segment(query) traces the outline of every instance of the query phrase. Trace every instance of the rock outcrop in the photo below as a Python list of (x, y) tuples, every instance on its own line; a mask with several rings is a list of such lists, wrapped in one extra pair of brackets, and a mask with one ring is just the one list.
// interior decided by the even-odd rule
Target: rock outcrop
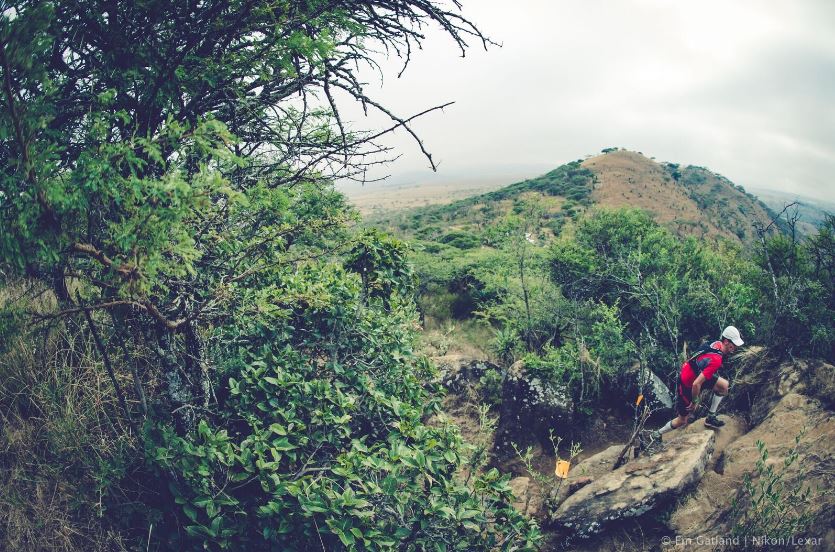
[(553, 431), (556, 435), (567, 436), (573, 419), (574, 404), (567, 386), (546, 381), (526, 369), (523, 362), (519, 361), (512, 365), (507, 373), (502, 390), (502, 399), (496, 444), (496, 451), (499, 456), (513, 453), (512, 443), (525, 445), (537, 440), (549, 449), (549, 431)]
[[(820, 362), (798, 360), (791, 363), (786, 363), (769, 372), (767, 379), (758, 388), (751, 409), (751, 423), (756, 424), (762, 422), (784, 397), (792, 393), (801, 394), (831, 402), (833, 398), (832, 394), (835, 390), (831, 379), (835, 371), (834, 366)], [(828, 373), (830, 378), (824, 377)]]
[[(620, 444), (611, 446), (604, 450), (572, 466), (566, 480), (556, 488), (549, 498), (549, 505), (559, 505), (581, 488), (593, 482), (603, 476), (610, 474), (617, 458), (624, 446)], [(589, 478), (590, 481), (579, 484)]]
[(772, 350), (760, 346), (752, 346), (730, 358), (730, 362), (735, 372), (732, 377), (731, 402), (740, 410), (750, 412), (750, 422), (755, 425), (761, 422), (783, 397), (791, 393), (803, 394), (818, 399), (826, 408), (835, 409), (835, 366), (817, 359), (795, 359), (781, 363)]
[[(680, 503), (671, 516), (669, 522), (671, 533), (685, 538), (718, 537), (730, 534), (729, 517), (733, 500), (741, 487), (745, 474), (754, 472), (759, 453), (756, 442), (763, 441), (766, 445), (769, 455), (768, 463), (774, 465), (777, 471), (781, 471), (787, 454), (795, 444), (795, 437), (805, 430), (798, 447), (798, 459), (786, 472), (784, 480), (789, 489), (807, 486), (812, 488), (835, 489), (835, 416), (816, 399), (796, 393), (788, 393), (782, 397), (776, 405), (768, 411), (761, 423), (750, 431), (731, 442), (717, 461), (715, 469), (708, 472), (692, 495)], [(806, 537), (821, 539), (821, 550), (835, 550), (835, 498), (829, 493), (820, 495), (812, 502), (812, 513), (816, 519)], [(782, 377), (774, 381), (774, 392), (798, 388), (786, 383), (797, 379)], [(760, 399), (769, 405), (774, 396), (770, 391)], [(765, 409), (765, 404), (759, 404), (756, 410)]]
[(486, 360), (456, 355), (449, 355), (442, 357), (437, 357), (435, 361), (438, 367), (438, 377), (441, 384), (452, 392), (459, 393), (467, 386), (476, 382), (489, 371), (492, 370), (502, 373), (504, 369), (497, 365)]
[(674, 406), (674, 397), (663, 381), (654, 372), (649, 372), (649, 380), (647, 387), (651, 393), (651, 399), (655, 401), (666, 409), (672, 410)]
[[(713, 431), (694, 428), (683, 434), (675, 436), (666, 442), (663, 450), (652, 456), (631, 461), (616, 470), (605, 473), (564, 500), (550, 515), (550, 522), (576, 537), (586, 537), (599, 532), (609, 525), (620, 521), (638, 517), (671, 503), (678, 497), (695, 486), (702, 477), (714, 449), (715, 436)], [(601, 458), (592, 457), (575, 468), (582, 475), (584, 464), (601, 465)], [(616, 450), (621, 446), (608, 449), (602, 453), (607, 462), (617, 456)]]
[(674, 406), (674, 398), (664, 381), (653, 372), (649, 370), (641, 370), (636, 366), (627, 373), (631, 381), (624, 389), (628, 389), (628, 395), (623, 398), (628, 405), (634, 402), (639, 393), (643, 394), (645, 399), (652, 409), (657, 410), (665, 410), (671, 413)]

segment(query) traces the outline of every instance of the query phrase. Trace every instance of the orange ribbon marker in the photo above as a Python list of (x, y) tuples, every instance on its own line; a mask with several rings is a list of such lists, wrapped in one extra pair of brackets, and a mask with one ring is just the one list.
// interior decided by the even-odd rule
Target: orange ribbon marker
[(570, 462), (565, 460), (557, 460), (555, 468), (555, 473), (556, 477), (563, 479), (567, 479), (570, 466)]
[(639, 394), (636, 401), (636, 406), (639, 406), (644, 397), (643, 394)]

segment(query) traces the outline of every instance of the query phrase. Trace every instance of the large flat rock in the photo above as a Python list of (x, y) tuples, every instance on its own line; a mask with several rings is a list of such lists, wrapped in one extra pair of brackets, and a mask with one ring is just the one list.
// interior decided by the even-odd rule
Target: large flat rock
[(605, 475), (609, 474), (623, 448), (623, 443), (609, 447), (579, 462), (570, 469), (568, 476), (553, 492), (550, 497), (550, 504), (560, 505), (573, 493), (572, 489), (580, 488), (578, 482), (589, 480), (594, 481)]
[[(550, 522), (576, 536), (583, 537), (598, 533), (608, 525), (618, 521), (637, 517), (670, 503), (696, 485), (702, 477), (714, 451), (715, 436), (713, 431), (694, 428), (680, 435), (672, 435), (662, 451), (652, 456), (631, 461), (618, 469), (601, 475), (592, 482), (565, 499), (550, 516)], [(596, 463), (593, 456), (587, 462)]]

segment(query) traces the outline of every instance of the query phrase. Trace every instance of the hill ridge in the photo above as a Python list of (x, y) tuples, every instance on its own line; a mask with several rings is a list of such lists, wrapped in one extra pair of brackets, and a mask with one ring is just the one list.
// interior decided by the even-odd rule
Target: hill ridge
[(756, 238), (755, 224), (766, 226), (777, 216), (766, 204), (725, 177), (700, 166), (656, 161), (636, 152), (608, 147), (602, 154), (566, 163), (539, 176), (510, 184), (501, 188), (445, 203), (414, 208), (372, 219), (375, 224), (382, 224), (421, 239), (435, 239), (447, 232), (481, 228), (499, 213), (512, 210), (520, 198), (536, 196), (546, 211), (546, 223), (552, 234), (557, 234), (567, 220), (576, 218), (581, 212), (595, 207), (614, 208), (629, 207), (642, 209), (650, 213), (656, 221), (678, 235), (709, 239), (724, 238), (741, 243), (752, 243)]

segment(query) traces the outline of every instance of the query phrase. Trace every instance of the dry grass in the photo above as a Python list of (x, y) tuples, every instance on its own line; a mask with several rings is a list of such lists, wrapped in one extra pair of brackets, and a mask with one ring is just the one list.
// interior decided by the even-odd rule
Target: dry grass
[[(117, 400), (89, 336), (81, 327), (68, 320), (44, 330), (24, 326), (20, 332), (6, 332), (0, 351), (0, 523), (0, 549), (35, 551), (98, 551), (127, 549), (123, 537), (108, 527), (106, 512), (111, 499), (110, 484), (119, 478), (118, 467), (121, 458), (134, 447), (135, 443), (119, 413)], [(0, 298), (0, 310), (7, 309), (14, 300), (28, 302), (25, 307), (32, 308), (31, 295), (26, 295), (23, 283), (5, 287)], [(50, 303), (47, 295), (39, 295), (40, 308)]]
[[(743, 228), (747, 241), (751, 241), (754, 235), (753, 222), (770, 222), (769, 216), (763, 208), (721, 177), (705, 171), (704, 182), (686, 187), (674, 181), (662, 165), (635, 152), (617, 151), (587, 159), (581, 165), (595, 173), (597, 180), (592, 196), (594, 203), (606, 207), (636, 207), (653, 213), (656, 221), (679, 235), (712, 238), (723, 237), (737, 242), (741, 239), (731, 228), (732, 224)], [(688, 190), (701, 196), (712, 198), (713, 205), (707, 210), (701, 209), (691, 196)]]
[(371, 183), (361, 187), (353, 186), (344, 190), (350, 201), (365, 217), (372, 215), (378, 216), (393, 212), (430, 205), (450, 203), (454, 201), (498, 189), (510, 184), (514, 180), (507, 178), (484, 178), (475, 180), (463, 180), (455, 182), (426, 182), (403, 185), (396, 185), (385, 183)]
[(585, 161), (583, 166), (594, 172), (599, 180), (591, 196), (596, 204), (606, 207), (620, 207), (627, 206), (640, 208), (653, 213), (657, 222), (674, 230), (689, 235), (720, 236), (737, 239), (727, 231), (722, 231), (711, 223), (707, 222), (696, 204), (681, 187), (675, 185), (661, 165), (637, 153), (621, 151), (594, 157)]

